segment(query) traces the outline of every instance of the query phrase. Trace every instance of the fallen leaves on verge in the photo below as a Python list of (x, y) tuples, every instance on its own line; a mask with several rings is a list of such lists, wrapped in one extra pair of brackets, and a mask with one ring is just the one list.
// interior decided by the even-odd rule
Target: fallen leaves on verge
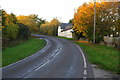
[(76, 42), (85, 43), (90, 43), (87, 41), (83, 41), (79, 40)]

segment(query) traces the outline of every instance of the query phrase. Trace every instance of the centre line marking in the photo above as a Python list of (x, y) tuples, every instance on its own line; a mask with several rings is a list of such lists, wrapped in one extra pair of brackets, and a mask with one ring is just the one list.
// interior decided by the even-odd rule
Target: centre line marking
[(58, 49), (56, 51), (55, 50), (53, 55), (52, 53), (52, 55), (49, 59), (42, 63), (42, 65), (41, 65), (34, 70), (35, 71), (39, 70), (41, 68), (45, 65), (49, 63), (51, 60), (52, 59), (56, 56), (57, 56), (59, 52), (57, 52), (61, 50), (61, 46), (63, 45), (60, 45)]
[(84, 75), (88, 74), (87, 73), (87, 70), (84, 70)]

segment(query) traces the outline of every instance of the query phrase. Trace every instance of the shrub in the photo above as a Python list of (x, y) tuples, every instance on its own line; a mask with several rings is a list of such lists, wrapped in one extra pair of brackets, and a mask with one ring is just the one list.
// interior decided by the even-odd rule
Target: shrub
[(29, 28), (25, 25), (21, 23), (18, 23), (19, 29), (18, 28), (19, 33), (18, 34), (18, 38), (24, 39), (28, 39), (30, 37), (30, 33)]

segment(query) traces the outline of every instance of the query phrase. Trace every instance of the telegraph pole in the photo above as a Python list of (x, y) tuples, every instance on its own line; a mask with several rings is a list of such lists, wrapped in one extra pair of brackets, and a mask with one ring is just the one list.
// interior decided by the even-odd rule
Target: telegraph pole
[[(118, 11), (119, 17), (118, 17), (120, 20), (120, 5), (118, 7)], [(118, 31), (118, 35), (120, 38), (120, 31)], [(120, 3), (120, 1), (118, 2)]]
[(96, 24), (96, 0), (94, 0), (94, 25), (93, 38), (93, 42), (95, 45), (95, 37), (96, 39), (95, 34), (96, 30), (95, 32)]

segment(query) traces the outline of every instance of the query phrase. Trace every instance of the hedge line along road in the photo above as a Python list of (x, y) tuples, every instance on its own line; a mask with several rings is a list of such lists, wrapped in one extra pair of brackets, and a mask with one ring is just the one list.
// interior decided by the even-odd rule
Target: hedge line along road
[[(84, 79), (89, 78), (94, 78), (93, 71), (91, 66), (85, 56), (83, 52), (80, 47), (73, 43), (73, 42), (63, 39), (48, 36), (44, 36), (36, 34), (31, 34), (35, 36), (42, 37), (46, 42), (46, 46), (44, 48), (33, 55), (26, 58), (17, 62), (4, 67), (2, 69), (3, 72), (2, 73), (3, 80), (6, 79), (10, 79), (12, 80), (12, 78), (20, 79), (27, 78), (80, 78)], [(19, 53), (18, 57), (20, 55)], [(38, 45), (40, 45), (39, 43)]]

